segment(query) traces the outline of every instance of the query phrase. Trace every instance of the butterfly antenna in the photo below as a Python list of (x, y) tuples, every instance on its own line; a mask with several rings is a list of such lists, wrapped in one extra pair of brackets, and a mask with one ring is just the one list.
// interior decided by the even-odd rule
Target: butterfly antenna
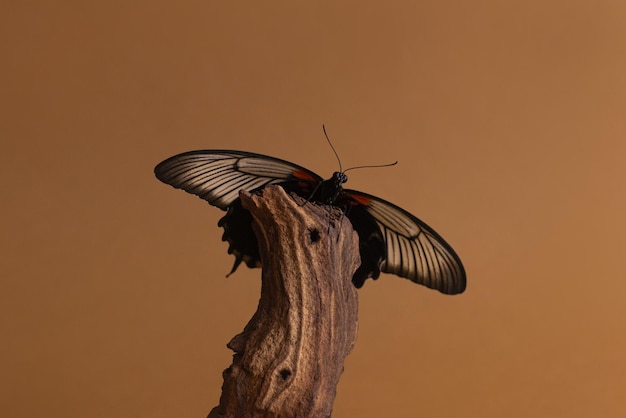
[(327, 134), (324, 123), (323, 126), (322, 124), (324, 134), (331, 148), (335, 155), (339, 165), (339, 172), (343, 172), (342, 169), (342, 167), (340, 159), (334, 147)]
[(348, 171), (356, 169), (369, 168), (375, 168), (388, 167), (396, 165), (398, 162), (399, 161), (394, 161), (396, 162), (386, 164), (376, 165), (366, 165), (353, 167), (346, 169), (343, 173), (347, 172)]

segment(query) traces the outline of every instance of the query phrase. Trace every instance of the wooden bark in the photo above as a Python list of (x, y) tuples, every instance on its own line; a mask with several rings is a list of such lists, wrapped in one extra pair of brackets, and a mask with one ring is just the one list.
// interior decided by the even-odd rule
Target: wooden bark
[(208, 418), (291, 417), (330, 417), (344, 360), (353, 348), (356, 339), (358, 302), (356, 290), (351, 281), (352, 275), (359, 265), (358, 237), (347, 218), (338, 209), (313, 204), (295, 196), (289, 196), (278, 185), (265, 188), (262, 195), (240, 194), (243, 206), (252, 213), (263, 266), (261, 294), (258, 309), (242, 333), (234, 337), (227, 346), (235, 352), (232, 365), (223, 372), (224, 382), (219, 405), (211, 411)]

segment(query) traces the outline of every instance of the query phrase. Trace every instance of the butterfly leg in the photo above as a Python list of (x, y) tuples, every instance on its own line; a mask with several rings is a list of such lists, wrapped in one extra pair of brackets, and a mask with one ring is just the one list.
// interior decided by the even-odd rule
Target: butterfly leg
[(311, 201), (318, 190), (322, 184), (322, 182), (318, 183), (310, 195), (305, 202), (302, 203), (298, 206), (304, 206), (306, 203)]

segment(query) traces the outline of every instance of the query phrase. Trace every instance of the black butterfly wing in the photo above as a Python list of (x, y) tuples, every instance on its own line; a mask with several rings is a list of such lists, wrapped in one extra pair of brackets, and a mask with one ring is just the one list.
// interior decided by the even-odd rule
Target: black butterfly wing
[[(376, 261), (376, 257), (383, 258), (380, 269), (369, 267), (360, 273), (376, 278), (381, 271), (398, 275), (446, 294), (462, 293), (466, 286), (466, 275), (461, 260), (448, 243), (436, 232), (425, 223), (401, 208), (384, 200), (362, 192), (351, 190), (345, 190), (342, 199), (351, 206), (347, 214), (360, 236), (362, 246), (365, 238), (370, 240), (364, 244), (370, 247), (361, 249), (362, 259), (365, 250), (370, 252)], [(384, 256), (380, 257), (380, 237), (384, 243)], [(373, 228), (372, 218), (378, 227), (378, 231)], [(367, 276), (360, 279), (362, 283)], [(359, 231), (360, 227), (365, 233)]]
[(298, 165), (273, 157), (248, 152), (225, 150), (204, 150), (183, 153), (167, 159), (155, 167), (155, 176), (163, 182), (196, 195), (207, 201), (212, 205), (226, 210), (238, 199), (239, 191), (243, 190), (251, 192), (273, 184), (298, 184), (303, 194), (312, 189), (323, 180), (320, 176)]
[(249, 267), (260, 267), (260, 257), (256, 237), (251, 227), (252, 219), (250, 213), (242, 207), (239, 197), (239, 190), (253, 192), (272, 184), (279, 184), (288, 191), (293, 191), (307, 199), (322, 180), (317, 174), (298, 165), (276, 158), (248, 152), (225, 150), (204, 150), (187, 152), (171, 157), (157, 165), (155, 169), (155, 176), (163, 182), (198, 196), (215, 206), (228, 211), (217, 224), (224, 229), (222, 240), (229, 243), (228, 253), (236, 256), (231, 275), (243, 261)]

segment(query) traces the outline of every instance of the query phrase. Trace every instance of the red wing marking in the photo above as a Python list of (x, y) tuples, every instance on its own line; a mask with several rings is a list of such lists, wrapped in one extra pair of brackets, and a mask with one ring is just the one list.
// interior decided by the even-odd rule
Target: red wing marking
[(293, 177), (307, 181), (314, 182), (318, 180), (310, 174), (310, 173), (296, 169), (295, 169), (293, 173)]
[(364, 206), (369, 206), (372, 200), (368, 197), (361, 195), (352, 194), (348, 193), (348, 195), (351, 199)]

